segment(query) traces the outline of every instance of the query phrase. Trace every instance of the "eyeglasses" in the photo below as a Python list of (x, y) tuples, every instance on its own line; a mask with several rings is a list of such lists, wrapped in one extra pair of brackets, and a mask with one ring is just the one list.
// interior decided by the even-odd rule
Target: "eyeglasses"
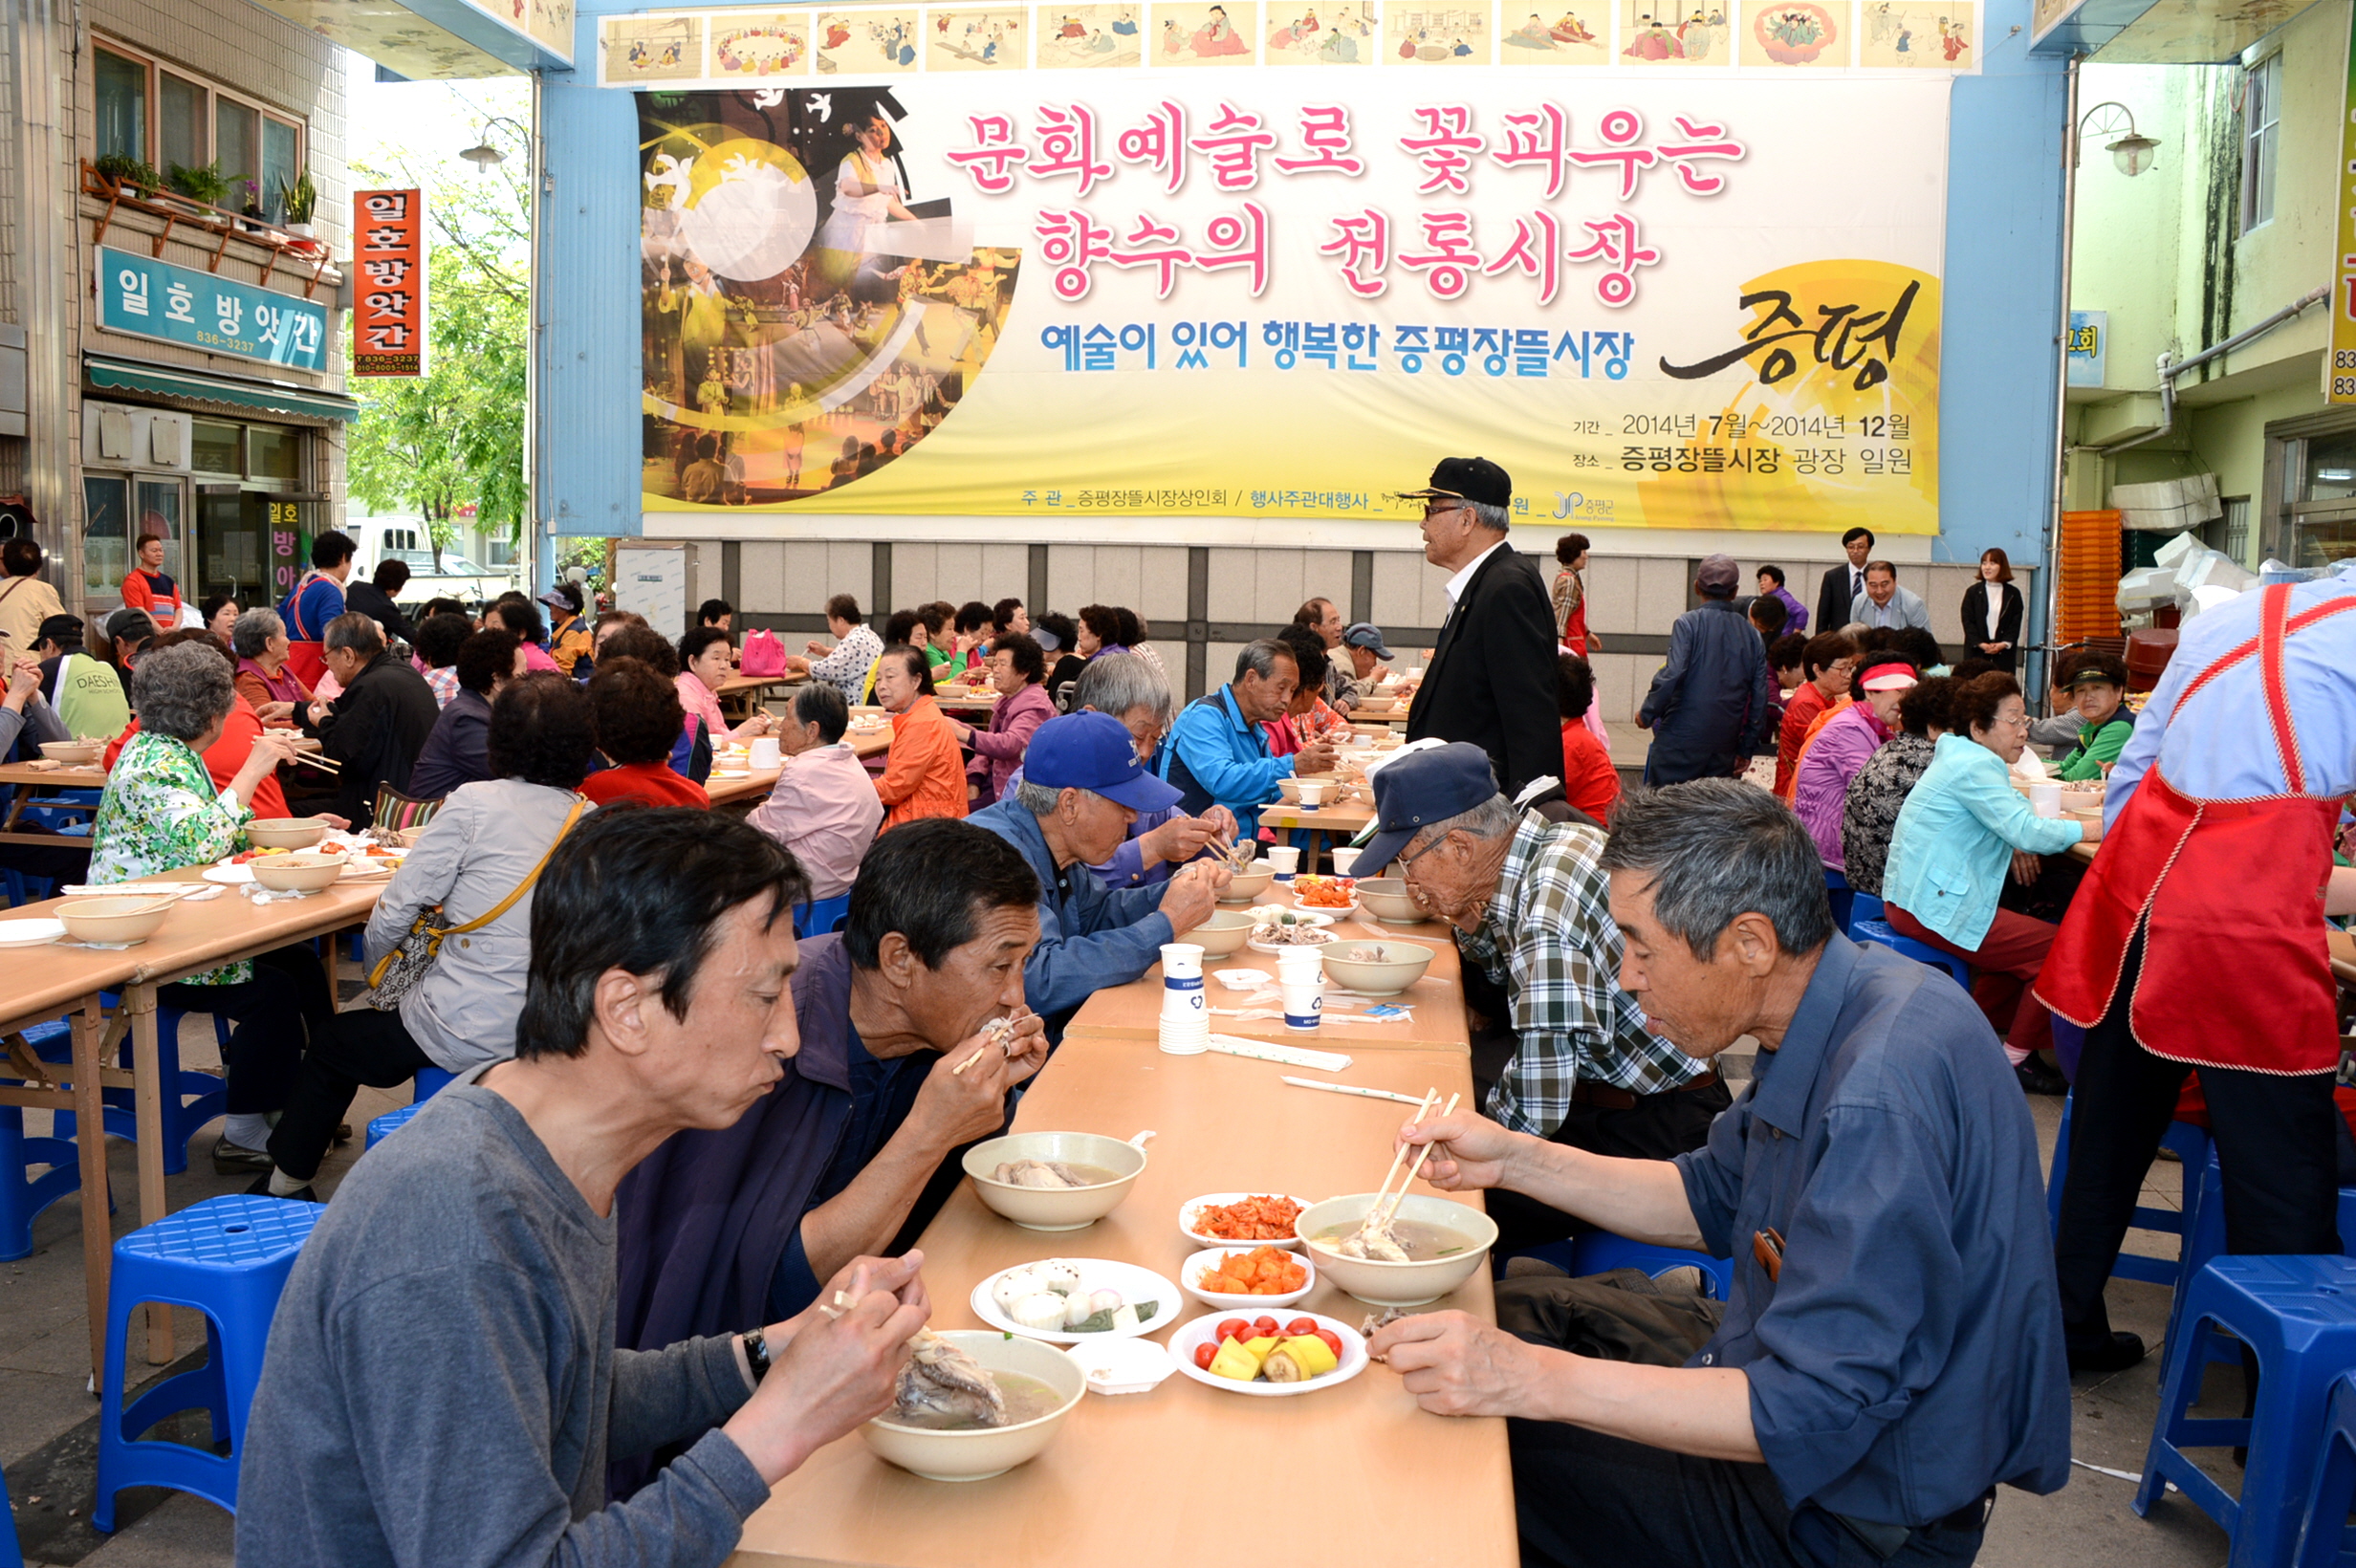
[(1397, 860), (1396, 864), (1402, 873), (1419, 860), (1440, 846), (1447, 841), (1449, 835), (1444, 833), (1421, 849)]
[(1424, 514), (1426, 520), (1433, 519), (1452, 511), (1464, 510), (1468, 504), (1461, 500), (1451, 500), (1437, 503), (1428, 501)]

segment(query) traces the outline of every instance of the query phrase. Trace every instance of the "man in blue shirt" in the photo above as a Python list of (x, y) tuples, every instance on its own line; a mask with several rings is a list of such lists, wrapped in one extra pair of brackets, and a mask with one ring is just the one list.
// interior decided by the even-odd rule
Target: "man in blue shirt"
[(1279, 799), (1278, 780), (1295, 775), (1313, 775), (1333, 772), (1336, 754), (1330, 741), (1317, 739), (1287, 757), (1272, 756), (1266, 725), (1283, 717), (1298, 685), (1299, 671), (1294, 654), (1274, 638), (1248, 643), (1238, 655), (1232, 683), (1188, 706), (1173, 727), (1162, 764), (1162, 775), (1181, 793), (1173, 803), (1198, 817), (1214, 806), (1224, 807), (1237, 819), (1242, 837), (1256, 836), (1258, 809)]
[(312, 568), (277, 607), (291, 639), (296, 642), (324, 642), (326, 626), (347, 609), (343, 586), (353, 569), (358, 548), (354, 540), (340, 532), (332, 530), (316, 537), (311, 549)]
[(1025, 997), (1030, 1008), (1046, 1018), (1049, 1039), (1058, 1041), (1069, 1015), (1097, 990), (1139, 979), (1159, 959), (1159, 947), (1208, 920), (1232, 875), (1221, 862), (1192, 861), (1161, 885), (1111, 890), (1089, 869), (1114, 854), (1138, 813), (1174, 805), (1179, 792), (1144, 769), (1128, 730), (1111, 715), (1091, 710), (1053, 718), (1034, 732), (1024, 759), (1024, 780), (1005, 798), (967, 819), (1011, 842), (1039, 880), (1038, 940), (1026, 964)]
[(1674, 621), (1667, 662), (1655, 676), (1636, 717), (1638, 728), (1652, 730), (1644, 781), (1656, 787), (1704, 777), (1738, 776), (1777, 716), (1760, 638), (1733, 601), (1740, 577), (1733, 557), (1717, 553), (1700, 562), (1694, 585), (1700, 603)]
[[(1565, 1354), (1563, 1326), (1611, 1313), (1610, 1297), (1653, 1304), (1598, 1281), (1512, 1279), (1499, 1288), (1499, 1330), (1458, 1312), (1411, 1317), (1379, 1331), (1371, 1345), (1435, 1413), (1509, 1417), (1524, 1564), (1667, 1561), (1761, 1564), (1968, 1563), (1977, 1553), (1996, 1483), (2049, 1493), (2068, 1479), (2068, 1385), (2034, 1128), (2003, 1053), (1970, 996), (1935, 971), (1833, 931), (1811, 838), (1788, 807), (1738, 780), (1707, 780), (1624, 795), (1603, 860), (1625, 950), (1621, 982), (1644, 1008), (1649, 1028), (1696, 1056), (1713, 1056), (1747, 1033), (1761, 1044), (1752, 1085), (1714, 1124), (1709, 1145), (1669, 1163), (1603, 1158), (1458, 1115), (1407, 1129), (1406, 1142), (1437, 1145), (1423, 1175), (1444, 1190), (1502, 1187), (1537, 1197), (1621, 1235), (1734, 1259), (1734, 1285), (1712, 1333), (1680, 1366)], [(1708, 1322), (1717, 1305), (1693, 1298), (1690, 1318)]]

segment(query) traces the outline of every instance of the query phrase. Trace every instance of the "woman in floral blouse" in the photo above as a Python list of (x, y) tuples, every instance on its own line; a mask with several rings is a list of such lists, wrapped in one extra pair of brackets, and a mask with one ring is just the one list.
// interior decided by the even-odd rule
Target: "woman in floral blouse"
[[(202, 755), (220, 736), (235, 701), (231, 670), (215, 650), (190, 644), (162, 648), (142, 658), (133, 675), (132, 701), (140, 725), (110, 772), (94, 829), (89, 882), (94, 884), (128, 882), (222, 859), (242, 847), (253, 789), (294, 751), (288, 744), (266, 731), (256, 738), (243, 768), (217, 793)], [(226, 1015), (237, 1026), (226, 1050), (228, 1126), (213, 1155), (217, 1173), (268, 1175), (268, 1115), (282, 1108), (299, 1068), (307, 1032), (334, 1027), (323, 969), (309, 947), (296, 947), (261, 954), (161, 988), (157, 999), (166, 1007)]]

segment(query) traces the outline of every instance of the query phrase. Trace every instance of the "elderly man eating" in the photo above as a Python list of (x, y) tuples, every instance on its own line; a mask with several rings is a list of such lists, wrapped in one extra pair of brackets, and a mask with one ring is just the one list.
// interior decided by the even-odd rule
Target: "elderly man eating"
[(2068, 1479), (2070, 1401), (2034, 1126), (1992, 1033), (1960, 987), (1884, 948), (1855, 947), (1832, 927), (1815, 845), (1789, 808), (1739, 780), (1705, 780), (1623, 797), (1602, 862), (1626, 948), (1622, 980), (1661, 1033), (1704, 1060), (1748, 1034), (1760, 1043), (1753, 1081), (1700, 1149), (1669, 1163), (1613, 1160), (1540, 1142), (1461, 1113), (1406, 1129), (1408, 1143), (1434, 1145), (1424, 1176), (1444, 1190), (1512, 1189), (1542, 1199), (1619, 1234), (1734, 1259), (1734, 1287), (1727, 1303), (1636, 1295), (1599, 1279), (1509, 1279), (1499, 1287), (1497, 1328), (1457, 1312), (1419, 1315), (1384, 1327), (1371, 1341), (1428, 1411), (1508, 1417), (1524, 1564), (1678, 1562), (1776, 1565), (1962, 1564), (1976, 1557), (1996, 1484), (2050, 1493)]
[[(1374, 774), (1377, 830), (1353, 868), (1361, 877), (1378, 875), (1395, 860), (1411, 899), (1455, 928), (1462, 956), (1503, 992), (1508, 1021), (1475, 1037), (1475, 1074), (1507, 1056), (1486, 1103), (1493, 1119), (1520, 1133), (1619, 1158), (1663, 1160), (1700, 1146), (1730, 1097), (1712, 1067), (1648, 1032), (1641, 1008), (1618, 984), (1624, 944), (1610, 918), (1601, 860), (1606, 835), (1586, 822), (1551, 823), (1536, 812), (1519, 811), (1498, 791), (1487, 752), (1465, 742), (1398, 757)], [(1510, 1249), (1560, 1239), (1573, 1229), (1563, 1212), (1511, 1200), (1496, 1210)]]
[[(781, 1081), (733, 1126), (676, 1133), (621, 1185), (619, 1336), (624, 1347), (656, 1348), (688, 1335), (734, 1332), (801, 1313), (852, 1256), (879, 1252), (930, 1218), (920, 1200), (952, 1150), (1004, 1127), (1010, 1091), (1036, 1072), (1047, 1056), (1039, 1020), (1022, 1006), (1023, 963), (1037, 937), (1036, 881), (1011, 848), (968, 823), (927, 818), (884, 835), (866, 855), (843, 932), (803, 939), (791, 989), (800, 1048)], [(986, 1026), (1001, 1018), (1013, 1026), (1003, 1046)]]
[(325, 628), (325, 664), (343, 688), (332, 703), (314, 700), (300, 716), (304, 731), (319, 739), (323, 755), (339, 766), (334, 810), (357, 830), (370, 827), (380, 786), (405, 792), (414, 764), (440, 717), (441, 709), (424, 677), (404, 661), (392, 657), (374, 620), (354, 611), (335, 618)]
[(1329, 740), (1316, 740), (1287, 757), (1273, 756), (1266, 726), (1286, 714), (1301, 677), (1295, 653), (1276, 638), (1252, 642), (1239, 652), (1230, 685), (1189, 705), (1174, 724), (1160, 774), (1180, 791), (1180, 803), (1198, 817), (1214, 805), (1228, 809), (1245, 834), (1256, 834), (1258, 809), (1280, 798), (1279, 779), (1332, 772), (1336, 755)]
[(1039, 880), (1039, 940), (1026, 966), (1025, 995), (1031, 1009), (1048, 1017), (1050, 1038), (1059, 1039), (1064, 1021), (1095, 991), (1139, 979), (1158, 959), (1160, 947), (1208, 920), (1231, 876), (1224, 865), (1206, 860), (1188, 864), (1162, 885), (1109, 890), (1088, 868), (1112, 858), (1138, 813), (1175, 805), (1178, 792), (1144, 769), (1128, 731), (1109, 714), (1085, 711), (1052, 719), (1034, 734), (1025, 762), (1025, 778), (1008, 796), (971, 819), (1013, 845)]

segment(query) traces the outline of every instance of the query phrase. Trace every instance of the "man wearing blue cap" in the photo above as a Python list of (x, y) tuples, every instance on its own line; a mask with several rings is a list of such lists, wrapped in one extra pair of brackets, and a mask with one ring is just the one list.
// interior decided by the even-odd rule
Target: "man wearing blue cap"
[(1353, 698), (1362, 702), (1372, 695), (1385, 668), (1395, 657), (1385, 642), (1381, 628), (1369, 622), (1356, 622), (1347, 627), (1342, 636), (1342, 645), (1350, 662)]
[[(1608, 880), (1600, 867), (1606, 835), (1586, 822), (1552, 823), (1537, 813), (1516, 810), (1498, 789), (1486, 753), (1471, 744), (1456, 743), (1393, 759), (1374, 773), (1377, 830), (1353, 867), (1360, 877), (1378, 875), (1395, 860), (1409, 894), (1423, 908), (1455, 927), (1461, 953), (1505, 991), (1509, 1027), (1474, 1038), (1475, 1074), (1499, 1046), (1511, 1053), (1486, 1100), (1490, 1118), (1516, 1131), (1618, 1158), (1666, 1159), (1704, 1144), (1712, 1120), (1731, 1100), (1713, 1068), (1650, 1033), (1639, 1006), (1617, 983), (1625, 945), (1608, 908)], [(1566, 1216), (1508, 1195), (1494, 1214), (1516, 1245), (1534, 1245), (1570, 1234)]]
[(1034, 732), (1025, 757), (1022, 781), (1008, 796), (968, 819), (1012, 843), (1040, 880), (1039, 939), (1025, 964), (1025, 1002), (1047, 1021), (1050, 1039), (1058, 1040), (1072, 1012), (1098, 990), (1137, 980), (1158, 960), (1160, 947), (1209, 919), (1231, 875), (1223, 865), (1208, 860), (1186, 865), (1162, 885), (1110, 890), (1088, 869), (1118, 851), (1137, 814), (1175, 806), (1182, 793), (1143, 767), (1128, 730), (1111, 715), (1089, 710), (1052, 719)]

